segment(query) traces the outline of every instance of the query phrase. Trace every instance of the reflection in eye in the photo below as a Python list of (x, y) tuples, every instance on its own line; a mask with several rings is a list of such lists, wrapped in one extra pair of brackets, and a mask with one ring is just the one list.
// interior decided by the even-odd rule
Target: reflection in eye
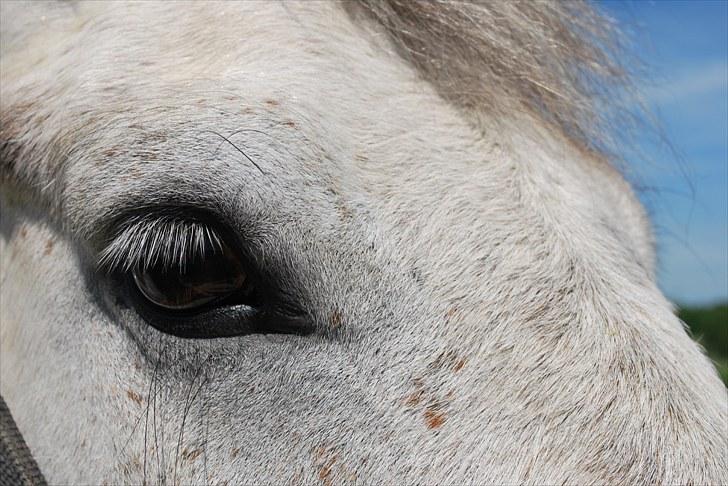
[(145, 269), (138, 267), (132, 271), (134, 282), (142, 295), (153, 304), (164, 309), (173, 310), (191, 310), (236, 295), (240, 301), (252, 293), (252, 286), (239, 258), (227, 245), (222, 244), (218, 249), (211, 248), (178, 266), (155, 265)]

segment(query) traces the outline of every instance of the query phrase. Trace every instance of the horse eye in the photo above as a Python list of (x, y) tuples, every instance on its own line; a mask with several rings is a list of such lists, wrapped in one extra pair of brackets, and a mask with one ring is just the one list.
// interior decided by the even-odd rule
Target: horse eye
[(195, 257), (178, 265), (169, 266), (157, 265), (147, 268), (136, 268), (133, 272), (133, 281), (142, 296), (151, 303), (162, 309), (170, 311), (193, 311), (213, 303), (234, 298), (237, 303), (246, 303), (252, 294), (252, 284), (239, 258), (228, 246), (223, 244), (221, 248), (209, 251), (204, 255)]
[[(303, 300), (289, 281), (283, 279), (275, 266), (264, 267), (231, 232), (217, 225), (214, 232), (210, 229), (203, 231), (207, 238), (174, 239), (176, 247), (160, 247), (167, 252), (156, 253), (146, 248), (153, 263), (149, 265), (138, 265), (127, 272), (123, 267), (110, 275), (123, 305), (137, 314), (143, 322), (163, 333), (190, 339), (208, 339), (260, 334), (288, 334), (305, 335), (315, 332), (315, 324), (302, 304)], [(125, 241), (149, 241), (160, 237), (143, 233), (141, 239), (133, 230)], [(133, 250), (123, 247), (126, 256)], [(170, 229), (164, 235), (174, 234)]]

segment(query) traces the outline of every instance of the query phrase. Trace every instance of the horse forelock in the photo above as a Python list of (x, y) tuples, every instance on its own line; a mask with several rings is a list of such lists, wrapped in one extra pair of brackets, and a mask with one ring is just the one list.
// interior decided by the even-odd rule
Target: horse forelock
[(633, 79), (637, 60), (626, 52), (625, 39), (616, 22), (587, 2), (542, 2), (520, 1), (486, 2), (432, 2), (425, 0), (362, 0), (343, 4), (353, 18), (370, 18), (383, 29), (399, 55), (411, 64), (449, 101), (465, 111), (477, 122), (491, 124), (501, 116), (509, 117), (515, 111), (527, 111), (580, 147), (603, 159), (620, 159), (622, 152), (617, 146), (626, 138), (614, 128), (626, 124), (641, 124), (650, 118), (641, 101)]

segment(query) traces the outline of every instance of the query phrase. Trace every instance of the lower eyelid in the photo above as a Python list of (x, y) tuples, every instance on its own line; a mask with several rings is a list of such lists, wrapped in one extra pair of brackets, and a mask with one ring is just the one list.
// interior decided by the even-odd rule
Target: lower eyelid
[(241, 305), (225, 308), (216, 308), (189, 318), (172, 318), (162, 315), (151, 316), (148, 312), (142, 315), (149, 325), (164, 333), (187, 339), (208, 339), (239, 336), (257, 333), (258, 330), (254, 323), (260, 311), (248, 306)]

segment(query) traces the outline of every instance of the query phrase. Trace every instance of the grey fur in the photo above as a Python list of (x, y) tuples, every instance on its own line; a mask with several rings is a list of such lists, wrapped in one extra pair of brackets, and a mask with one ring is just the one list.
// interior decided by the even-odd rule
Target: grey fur
[[(518, 89), (497, 112), (464, 110), (423, 67), (400, 53), (409, 43), (392, 38), (391, 22), (368, 22), (336, 3), (295, 2), (1, 4), (0, 59), (1, 225), (0, 388), (43, 472), (52, 483), (406, 484), (643, 484), (727, 484), (728, 398), (713, 366), (687, 334), (655, 284), (652, 238), (644, 213), (626, 181), (598, 155), (538, 113), (517, 109)], [(257, 264), (275, 271), (318, 328), (313, 336), (257, 336), (193, 342), (158, 333), (120, 300), (113, 280), (96, 267), (101, 255), (116, 263), (143, 261), (135, 236), (170, 227), (168, 241), (196, 241), (199, 231), (155, 212), (161, 206), (193, 207), (215, 213), (246, 245)], [(483, 27), (501, 22), (492, 8), (477, 9)], [(551, 3), (540, 3), (545, 19), (561, 18)], [(159, 255), (176, 252), (172, 243), (155, 246)], [(579, 116), (565, 107), (562, 118), (581, 123)]]

